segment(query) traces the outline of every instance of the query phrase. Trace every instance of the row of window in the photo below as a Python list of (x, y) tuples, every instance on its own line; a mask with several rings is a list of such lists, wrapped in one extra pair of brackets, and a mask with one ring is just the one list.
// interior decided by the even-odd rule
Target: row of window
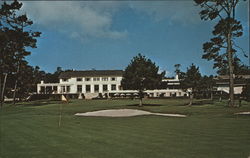
[[(87, 78), (77, 78), (78, 83), (79, 82), (83, 81), (83, 79), (85, 79), (85, 81), (92, 81), (90, 80), (95, 81), (107, 81), (110, 79), (107, 77), (95, 77), (91, 78), (89, 77), (85, 77)], [(110, 81), (116, 81), (116, 77), (112, 77), (111, 76)]]
[(62, 86), (61, 89), (62, 92), (70, 92), (70, 86)]
[[(87, 77), (85, 78), (77, 78), (76, 81), (79, 82), (84, 81), (82, 80), (87, 81), (109, 81), (109, 78), (107, 77), (97, 77), (89, 78), (91, 77)], [(112, 77), (111, 76), (110, 81), (116, 81), (116, 77)], [(69, 80), (65, 78), (66, 79), (62, 79), (63, 82), (67, 82)]]
[[(85, 85), (85, 87), (86, 93), (90, 93), (91, 91), (91, 85)], [(97, 93), (98, 93), (101, 85), (94, 85), (94, 92)], [(77, 85), (77, 92), (80, 93), (82, 92), (82, 87), (83, 89), (82, 85)], [(109, 91), (108, 90), (108, 85), (102, 85), (102, 88), (103, 92)], [(117, 90), (116, 87), (116, 85), (114, 84), (111, 85), (111, 90), (113, 91)]]

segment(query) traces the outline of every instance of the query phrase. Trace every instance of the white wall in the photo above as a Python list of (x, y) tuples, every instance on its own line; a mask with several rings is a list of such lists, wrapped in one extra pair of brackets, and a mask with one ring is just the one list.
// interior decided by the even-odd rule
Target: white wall
[[(109, 78), (108, 76), (108, 81), (102, 81), (102, 77), (99, 77), (99, 81), (94, 81), (93, 78), (95, 77), (73, 77), (67, 80), (68, 81), (62, 81), (64, 80), (60, 79), (60, 83), (61, 85), (66, 84), (68, 85), (69, 84), (71, 85), (70, 89), (70, 93), (77, 93), (77, 85), (82, 85), (82, 93), (86, 93), (86, 85), (90, 85), (91, 87), (91, 92), (89, 93), (95, 93), (94, 90), (94, 85), (99, 85), (99, 93), (103, 93), (103, 85), (108, 85), (108, 91), (112, 91), (111, 89), (111, 85), (115, 84), (116, 86), (116, 90), (118, 90), (118, 89), (121, 84), (122, 77), (121, 76), (110, 76)], [(85, 78), (91, 78), (91, 80), (89, 81), (85, 81)], [(115, 81), (111, 81), (111, 77), (112, 78), (115, 77), (116, 80)], [(82, 78), (82, 81), (77, 81), (77, 78)]]

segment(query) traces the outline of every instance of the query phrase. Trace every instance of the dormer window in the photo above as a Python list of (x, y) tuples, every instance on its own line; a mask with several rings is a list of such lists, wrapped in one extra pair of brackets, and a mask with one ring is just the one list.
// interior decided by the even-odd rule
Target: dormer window
[(68, 79), (65, 78), (61, 80), (64, 82), (68, 82)]
[(91, 81), (91, 78), (87, 77), (86, 79), (85, 77), (85, 81)]
[(102, 81), (108, 81), (108, 77), (102, 77)]
[(82, 78), (77, 78), (77, 82), (81, 82), (82, 80)]
[(99, 77), (95, 77), (94, 76), (93, 81), (100, 81), (100, 78)]

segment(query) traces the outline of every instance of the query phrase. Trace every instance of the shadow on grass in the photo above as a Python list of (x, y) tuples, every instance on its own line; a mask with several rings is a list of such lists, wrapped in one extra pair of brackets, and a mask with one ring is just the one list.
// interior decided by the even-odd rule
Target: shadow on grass
[(62, 104), (64, 103), (60, 101), (50, 100), (40, 100), (36, 101), (32, 101), (23, 103), (17, 103), (17, 105), (32, 106), (43, 106), (53, 104)]
[[(209, 105), (213, 105), (214, 103), (214, 101), (212, 100), (197, 100), (193, 101), (192, 107), (193, 106), (198, 106)], [(189, 104), (189, 102), (187, 102), (185, 103), (183, 105), (183, 103), (176, 106), (188, 106)]]
[[(162, 106), (164, 105), (158, 104), (142, 104), (142, 106)], [(124, 105), (127, 106), (137, 106), (138, 108), (139, 104), (130, 104), (128, 105)]]

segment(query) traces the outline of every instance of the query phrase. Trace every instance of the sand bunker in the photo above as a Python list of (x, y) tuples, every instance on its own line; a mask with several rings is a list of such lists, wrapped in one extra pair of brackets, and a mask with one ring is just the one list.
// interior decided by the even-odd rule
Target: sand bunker
[(186, 117), (186, 115), (176, 114), (170, 114), (156, 113), (152, 113), (147, 111), (132, 109), (115, 109), (111, 110), (103, 110), (90, 112), (82, 113), (77, 113), (74, 115), (79, 116), (93, 116), (110, 117), (127, 117), (143, 115), (157, 115), (162, 116), (179, 117)]
[(250, 112), (238, 112), (240, 113), (236, 113), (234, 114), (241, 115), (250, 115)]

